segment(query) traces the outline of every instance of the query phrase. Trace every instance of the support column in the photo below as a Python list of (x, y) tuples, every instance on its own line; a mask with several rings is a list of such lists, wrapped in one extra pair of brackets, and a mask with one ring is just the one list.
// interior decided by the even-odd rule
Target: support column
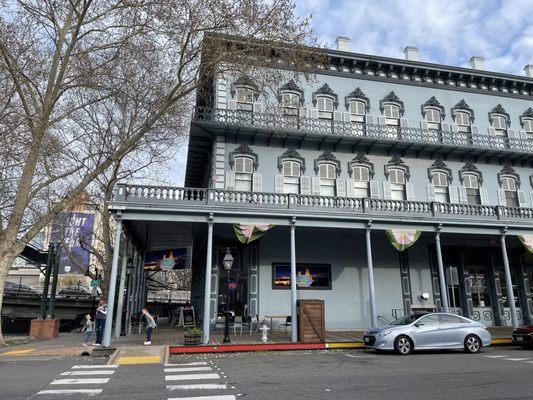
[(203, 343), (208, 345), (210, 338), (210, 307), (211, 285), (212, 254), (213, 240), (213, 217), (211, 214), (209, 217), (208, 227), (207, 248), (204, 292), (203, 322)]
[[(132, 304), (132, 294), (133, 284), (134, 270), (131, 270), (128, 274), (127, 279), (128, 279), (126, 295), (126, 306), (125, 333), (127, 337), (130, 333), (131, 324)], [(133, 264), (134, 268), (136, 267), (138, 255), (138, 251), (134, 248), (133, 255)]]
[(514, 298), (511, 275), (510, 270), (507, 253), (506, 247), (506, 243), (505, 239), (506, 231), (502, 232), (500, 239), (501, 243), (502, 255), (504, 267), (506, 285), (507, 289), (507, 298), (509, 305), (511, 316), (511, 321), (513, 329), (518, 327), (518, 323)]
[(437, 229), (435, 236), (438, 269), (440, 290), (442, 307), (444, 312), (447, 313), (449, 312), (449, 305), (448, 300), (446, 283), (443, 262), (441, 249), (440, 236), (441, 229), (440, 225)]
[(124, 290), (126, 278), (127, 265), (128, 255), (128, 244), (125, 240), (122, 258), (122, 262), (118, 295), (117, 311), (115, 320), (115, 324), (114, 339), (118, 339), (120, 336), (122, 325), (122, 317), (124, 298)]
[(369, 222), (366, 231), (366, 240), (367, 262), (368, 273), (369, 289), (370, 310), (371, 318), (371, 323), (372, 327), (377, 327), (377, 317), (375, 299), (374, 275), (373, 270), (372, 250), (371, 245), (371, 222)]
[(118, 266), (118, 262), (122, 229), (122, 220), (118, 220), (116, 224), (115, 241), (114, 245), (111, 272), (109, 277), (109, 289), (107, 305), (107, 312), (103, 340), (103, 347), (108, 347), (110, 346), (113, 318), (113, 313), (115, 298), (116, 282)]
[(291, 336), (292, 342), (298, 342), (297, 309), (297, 284), (296, 265), (295, 242), (295, 218), (293, 218), (290, 227), (290, 239), (291, 261)]

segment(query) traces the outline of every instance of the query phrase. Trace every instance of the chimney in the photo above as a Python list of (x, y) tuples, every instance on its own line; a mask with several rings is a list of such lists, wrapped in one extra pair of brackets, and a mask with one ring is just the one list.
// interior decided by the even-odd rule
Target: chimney
[(471, 68), (474, 69), (481, 70), (485, 70), (485, 60), (483, 57), (477, 56), (473, 56), (470, 60)]
[(410, 46), (406, 46), (404, 50), (405, 58), (406, 60), (415, 61), (419, 61), (420, 50), (416, 47)]
[(337, 46), (337, 50), (341, 51), (350, 52), (351, 50), (351, 39), (348, 37), (342, 36), (338, 36), (335, 42)]
[(530, 78), (533, 78), (533, 64), (529, 64), (524, 67), (525, 75)]

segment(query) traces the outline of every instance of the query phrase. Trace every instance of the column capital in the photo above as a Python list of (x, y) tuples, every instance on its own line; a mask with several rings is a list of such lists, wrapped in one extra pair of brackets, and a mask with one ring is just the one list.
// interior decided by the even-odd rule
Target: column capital
[(297, 225), (296, 224), (296, 217), (292, 216), (294, 217), (291, 217), (290, 221), (290, 225), (293, 226)]
[(504, 237), (506, 236), (508, 231), (508, 227), (506, 226), (504, 226), (501, 231), (501, 236)]
[(213, 224), (214, 222), (214, 215), (213, 213), (209, 213), (208, 218), (208, 222), (209, 224)]
[(442, 230), (442, 224), (437, 224), (435, 228), (435, 231), (437, 235), (441, 235), (440, 234)]
[(372, 222), (372, 220), (368, 220), (366, 224), (366, 228), (367, 230), (371, 230)]

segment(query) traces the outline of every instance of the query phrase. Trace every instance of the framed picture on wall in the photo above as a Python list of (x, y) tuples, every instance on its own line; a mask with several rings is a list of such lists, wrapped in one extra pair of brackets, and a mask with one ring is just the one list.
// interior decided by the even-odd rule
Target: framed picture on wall
[[(296, 268), (297, 282), (297, 288), (300, 290), (332, 290), (331, 277), (331, 265), (327, 264), (318, 264), (306, 263), (304, 264), (297, 264)], [(272, 263), (272, 289), (290, 289), (291, 284), (290, 269), (290, 263)]]

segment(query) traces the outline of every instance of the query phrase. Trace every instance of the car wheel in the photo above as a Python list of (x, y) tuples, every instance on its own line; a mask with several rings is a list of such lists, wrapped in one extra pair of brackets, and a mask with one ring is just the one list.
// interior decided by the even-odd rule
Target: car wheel
[(402, 336), (397, 337), (394, 343), (394, 348), (397, 354), (402, 355), (407, 355), (411, 353), (413, 349), (413, 344), (410, 338), (404, 335), (400, 335)]
[(479, 338), (475, 335), (468, 335), (465, 339), (464, 343), (465, 351), (472, 354), (478, 353), (481, 350), (482, 344)]

